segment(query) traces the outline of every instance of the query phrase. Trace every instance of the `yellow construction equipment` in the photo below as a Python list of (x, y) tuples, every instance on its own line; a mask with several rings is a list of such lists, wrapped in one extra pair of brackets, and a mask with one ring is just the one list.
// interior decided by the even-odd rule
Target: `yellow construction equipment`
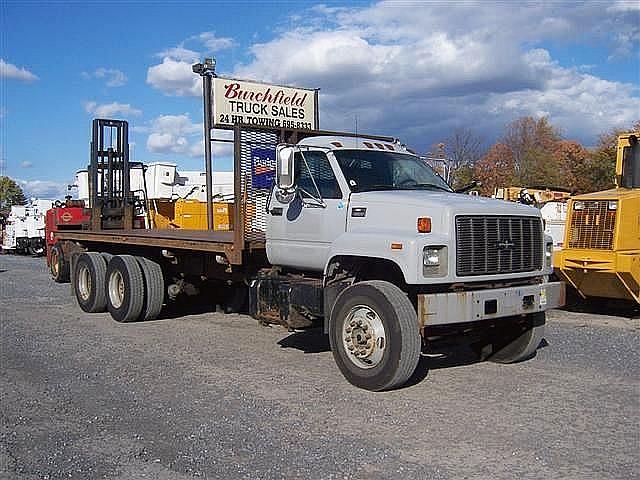
[(618, 137), (616, 162), (616, 188), (572, 197), (569, 201), (564, 244), (564, 248), (554, 255), (554, 265), (556, 274), (575, 288), (582, 297), (600, 297), (630, 300), (640, 304), (640, 148), (638, 144), (640, 132), (626, 133)]
[[(153, 201), (150, 210), (151, 221), (154, 228), (163, 229), (178, 228), (196, 230), (207, 230), (207, 218), (206, 203), (195, 200), (189, 200), (179, 199), (175, 201)], [(214, 202), (213, 209), (214, 231), (227, 231), (232, 230), (233, 208), (233, 204), (221, 202)]]

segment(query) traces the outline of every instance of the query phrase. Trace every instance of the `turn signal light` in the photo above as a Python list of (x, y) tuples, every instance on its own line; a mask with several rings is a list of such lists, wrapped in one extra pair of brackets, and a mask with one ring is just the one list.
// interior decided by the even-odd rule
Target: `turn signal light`
[(431, 231), (431, 218), (429, 217), (421, 217), (417, 219), (417, 229), (419, 233), (430, 233)]

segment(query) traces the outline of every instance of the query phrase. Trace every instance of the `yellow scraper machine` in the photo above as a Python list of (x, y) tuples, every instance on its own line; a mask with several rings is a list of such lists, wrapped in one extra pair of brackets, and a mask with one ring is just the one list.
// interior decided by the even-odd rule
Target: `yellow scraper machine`
[(616, 166), (616, 185), (614, 189), (571, 197), (569, 201), (564, 248), (555, 254), (554, 265), (557, 274), (576, 289), (582, 297), (602, 297), (629, 300), (640, 304), (640, 149), (638, 145), (639, 131), (618, 136)]

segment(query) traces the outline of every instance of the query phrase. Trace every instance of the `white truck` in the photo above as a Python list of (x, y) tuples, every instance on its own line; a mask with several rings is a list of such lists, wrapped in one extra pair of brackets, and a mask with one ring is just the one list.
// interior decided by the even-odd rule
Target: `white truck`
[[(50, 265), (56, 281), (69, 280), (59, 273), (68, 271), (79, 306), (86, 312), (108, 311), (116, 321), (125, 322), (155, 319), (168, 301), (198, 293), (206, 284), (227, 301), (228, 311), (247, 311), (261, 323), (282, 325), (291, 330), (321, 325), (329, 337), (334, 359), (347, 380), (360, 388), (377, 391), (400, 387), (410, 379), (424, 350), (435, 338), (467, 336), (481, 358), (504, 363), (517, 362), (533, 356), (543, 337), (546, 310), (564, 304), (564, 283), (548, 281), (552, 270), (553, 241), (544, 232), (540, 211), (532, 207), (455, 193), (424, 161), (393, 138), (314, 130), (306, 123), (275, 127), (278, 119), (248, 120), (232, 125), (234, 161), (233, 231), (206, 231), (135, 229), (131, 214), (137, 201), (129, 188), (127, 125), (125, 121), (94, 119), (90, 176), (89, 221), (79, 229), (59, 229), (51, 233)], [(223, 83), (219, 86), (235, 99), (258, 102), (294, 101), (303, 106), (308, 92), (296, 93), (261, 84)], [(208, 106), (211, 90), (205, 71), (205, 148), (210, 148), (212, 120)], [(207, 202), (211, 205), (213, 187), (207, 179)], [(262, 112), (266, 109), (243, 106), (243, 111)], [(222, 113), (219, 117), (232, 122), (234, 116)], [(206, 150), (206, 168), (210, 168), (210, 150)]]
[(30, 199), (28, 204), (24, 206), (12, 206), (6, 221), (4, 240), (2, 246), (2, 250), (6, 252), (40, 255), (45, 251), (45, 219), (46, 211), (52, 207), (54, 202), (53, 200), (39, 199)]

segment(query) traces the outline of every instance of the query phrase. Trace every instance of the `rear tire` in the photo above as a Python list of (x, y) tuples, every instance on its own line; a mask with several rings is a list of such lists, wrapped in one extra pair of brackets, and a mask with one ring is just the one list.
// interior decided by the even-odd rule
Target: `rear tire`
[(420, 358), (421, 342), (415, 309), (403, 291), (393, 284), (382, 281), (365, 281), (353, 285), (345, 289), (338, 297), (333, 308), (329, 326), (329, 337), (334, 358), (339, 368), (347, 380), (354, 385), (361, 388), (374, 391), (388, 390), (404, 385), (414, 372)]
[(162, 309), (164, 301), (164, 295), (165, 285), (164, 278), (161, 266), (157, 263), (144, 257), (136, 257), (142, 272), (144, 279), (144, 301), (139, 319), (140, 321), (153, 320), (158, 317)]
[(105, 287), (106, 269), (107, 271), (106, 263), (101, 255), (95, 252), (85, 252), (80, 254), (75, 262), (73, 278), (73, 290), (79, 305), (82, 310), (88, 313), (93, 313), (104, 312), (106, 308)]
[(144, 281), (141, 269), (136, 258), (130, 255), (118, 255), (112, 257), (107, 267), (106, 276), (107, 308), (113, 319), (119, 322), (131, 322), (139, 319), (144, 301)]
[(65, 259), (63, 250), (60, 244), (58, 243), (52, 246), (50, 254), (50, 262), (49, 266), (52, 279), (57, 283), (68, 283), (70, 280), (70, 267), (69, 262)]
[(502, 327), (496, 333), (491, 340), (493, 353), (488, 358), (489, 361), (502, 364), (514, 363), (526, 360), (535, 356), (537, 349), (544, 337), (545, 319), (545, 312), (535, 312), (537, 313), (528, 314), (524, 321), (506, 325)]

